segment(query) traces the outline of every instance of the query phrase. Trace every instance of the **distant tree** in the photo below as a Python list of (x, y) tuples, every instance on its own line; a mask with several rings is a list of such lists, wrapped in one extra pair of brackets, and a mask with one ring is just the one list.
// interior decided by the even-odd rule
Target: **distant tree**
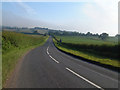
[(36, 29), (33, 33), (38, 34), (39, 33)]
[(96, 32), (95, 36), (99, 37), (99, 34), (97, 33)]
[(100, 39), (105, 40), (109, 35), (107, 33), (104, 33), (100, 34), (99, 38), (102, 38)]
[(68, 32), (67, 31), (63, 31), (63, 35), (68, 35)]
[(28, 29), (28, 27), (23, 27), (20, 29)]
[(46, 34), (45, 32), (44, 36), (48, 35)]
[(118, 35), (115, 35), (115, 37), (120, 37), (120, 34), (116, 34)]
[(79, 32), (75, 32), (77, 31), (73, 32), (72, 31), (72, 35), (77, 36), (79, 35)]
[(88, 32), (87, 32), (86, 36), (92, 36), (92, 33)]
[(116, 34), (118, 35), (114, 36), (118, 38), (118, 42), (120, 46), (120, 34)]

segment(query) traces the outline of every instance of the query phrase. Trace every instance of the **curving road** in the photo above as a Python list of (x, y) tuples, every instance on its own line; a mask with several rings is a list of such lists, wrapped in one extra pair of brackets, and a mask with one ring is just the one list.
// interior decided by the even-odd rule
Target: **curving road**
[(118, 73), (101, 67), (96, 65), (91, 64), (75, 58), (71, 56), (65, 54), (56, 49), (56, 48), (53, 43), (51, 36), (46, 43), (42, 46), (34, 49), (27, 54), (21, 62), (19, 66), (19, 69), (16, 70), (14, 74), (9, 81), (9, 82), (6, 87), (9, 88), (98, 88), (102, 90), (105, 88), (118, 88)]

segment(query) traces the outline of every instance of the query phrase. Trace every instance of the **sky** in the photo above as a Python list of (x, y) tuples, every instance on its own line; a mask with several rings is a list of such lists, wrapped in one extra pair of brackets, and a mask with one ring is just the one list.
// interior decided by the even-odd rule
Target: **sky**
[(2, 5), (2, 25), (7, 26), (27, 27), (44, 27), (52, 29), (60, 30), (75, 31), (85, 33), (89, 32), (102, 34), (101, 33), (105, 32), (112, 36), (117, 34), (118, 32), (118, 1), (120, 0), (78, 0), (77, 2), (75, 1), (67, 0), (66, 2), (56, 1), (55, 3), (55, 0), (51, 2), (52, 1), (45, 1), (47, 2), (39, 1), (33, 1), (33, 0), (30, 2), (27, 1), (25, 2), (21, 0), (15, 0), (13, 3), (13, 0), (11, 1), (7, 0), (6, 2), (3, 0)]

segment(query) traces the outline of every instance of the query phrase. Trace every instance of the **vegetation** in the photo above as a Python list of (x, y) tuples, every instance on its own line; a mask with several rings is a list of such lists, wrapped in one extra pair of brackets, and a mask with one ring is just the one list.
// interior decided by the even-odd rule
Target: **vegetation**
[(100, 34), (99, 38), (102, 38), (100, 39), (105, 40), (108, 36), (108, 34), (107, 33), (103, 33), (101, 34)]
[[(113, 42), (113, 38), (111, 39), (112, 38), (108, 38), (104, 41), (98, 38), (88, 37), (72, 36), (56, 36), (54, 40), (55, 45), (60, 49), (64, 51), (78, 56), (91, 60), (99, 62), (103, 64), (106, 64), (111, 65), (116, 67), (120, 67), (119, 62), (119, 54), (118, 52), (120, 45), (118, 45), (117, 39), (116, 41), (114, 40)], [(61, 39), (61, 44), (60, 42)]]
[(44, 43), (48, 38), (48, 36), (36, 35), (27, 35), (19, 33), (4, 31), (3, 30), (2, 37), (2, 66), (3, 66), (2, 68), (3, 72), (2, 74), (3, 78), (2, 76), (3, 84), (4, 84), (11, 71), (13, 70), (15, 66), (18, 61), (19, 58), (29, 50), (36, 47), (40, 45), (43, 45)]
[(0, 89), (2, 89), (2, 46), (1, 48), (2, 40), (2, 32), (0, 30)]
[(107, 40), (101, 40), (101, 39), (97, 37), (94, 37), (90, 36), (92, 37), (84, 36), (55, 36), (59, 41), (61, 39), (63, 43), (68, 43), (79, 44), (83, 44), (92, 45), (90, 44), (95, 45), (117, 45), (118, 43), (118, 38), (116, 37), (109, 37), (105, 39)]

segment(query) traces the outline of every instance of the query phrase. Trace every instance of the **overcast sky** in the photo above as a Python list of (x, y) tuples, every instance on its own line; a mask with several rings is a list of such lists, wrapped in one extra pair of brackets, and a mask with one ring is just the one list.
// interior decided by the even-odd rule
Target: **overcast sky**
[(73, 31), (83, 32), (85, 33), (89, 31), (90, 32), (95, 33), (99, 33), (99, 34), (103, 32), (109, 33), (111, 35), (116, 35), (118, 32), (118, 1), (120, 0), (77, 0), (80, 2), (68, 2), (73, 0), (67, 0), (67, 2), (48, 2), (49, 0), (45, 2), (22, 2), (22, 0), (18, 0), (20, 2), (13, 2), (10, 0), (6, 0), (12, 2), (3, 2), (2, 5), (2, 25), (9, 26), (28, 27), (37, 27), (35, 26), (41, 27), (45, 27), (53, 29)]

